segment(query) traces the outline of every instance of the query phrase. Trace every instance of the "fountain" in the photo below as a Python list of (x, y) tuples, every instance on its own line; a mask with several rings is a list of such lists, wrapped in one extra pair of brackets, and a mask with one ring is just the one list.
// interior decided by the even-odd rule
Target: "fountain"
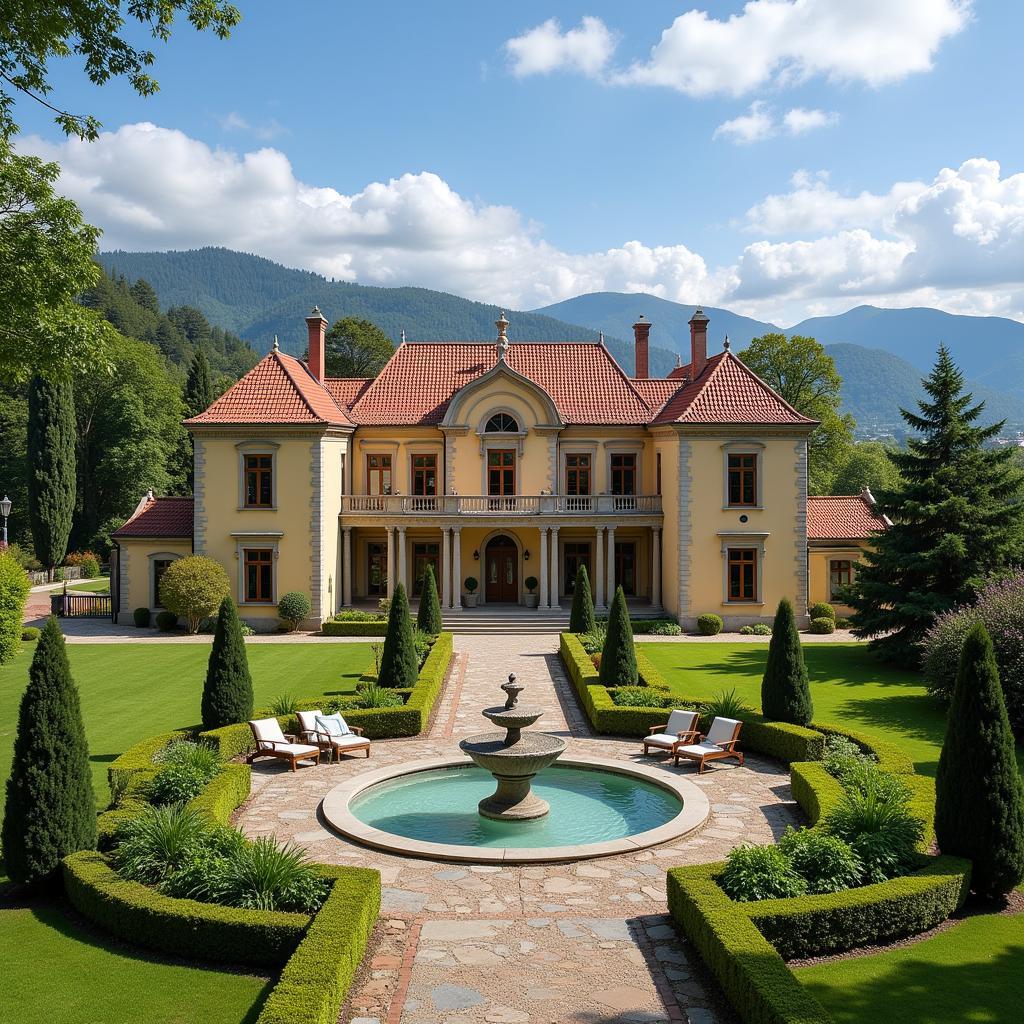
[(543, 733), (522, 734), (523, 729), (535, 723), (543, 714), (543, 708), (518, 705), (518, 696), (525, 687), (516, 681), (515, 673), (511, 673), (501, 688), (508, 695), (505, 705), (482, 710), (483, 716), (506, 731), (476, 734), (460, 742), (459, 746), (476, 764), (490, 772), (498, 782), (496, 792), (477, 803), (480, 815), (496, 821), (522, 821), (540, 818), (548, 814), (550, 804), (532, 791), (531, 783), (534, 776), (557, 760), (566, 749), (566, 742), (558, 737)]

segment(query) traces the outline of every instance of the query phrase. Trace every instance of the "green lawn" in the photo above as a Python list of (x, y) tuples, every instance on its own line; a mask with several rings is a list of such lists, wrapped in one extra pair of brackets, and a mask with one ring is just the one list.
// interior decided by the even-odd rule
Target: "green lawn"
[(1007, 916), (985, 915), (968, 919), (929, 939), (884, 953), (838, 961), (797, 970), (797, 976), (825, 1006), (838, 1024), (872, 1024), (897, 1018), (903, 1024), (957, 1024), (963, 1022), (1006, 1022), (1022, 1019), (1021, 980), (1024, 975), (1024, 915)]
[(68, 582), (68, 592), (84, 592), (108, 594), (110, 582), (108, 577), (102, 577), (90, 580), (78, 580)]
[(266, 978), (168, 962), (120, 946), (84, 925), (59, 902), (46, 900), (14, 904), (0, 879), (0, 962), (3, 966), (0, 988), (0, 1020), (22, 1024), (82, 1024), (88, 1022), (119, 1024), (249, 1024), (255, 1020), (271, 984)]
[[(73, 674), (79, 688), (98, 804), (104, 807), (109, 798), (105, 775), (109, 762), (133, 743), (154, 734), (197, 724), (210, 645), (141, 642), (121, 644), (67, 644)], [(373, 662), (369, 644), (327, 643), (322, 644), (264, 643), (247, 645), (257, 707), (286, 692), (298, 697), (354, 692), (358, 676)], [(34, 644), (25, 644), (20, 655), (0, 669), (0, 779), (5, 780), (9, 773), (20, 698), (25, 686)], [(0, 789), (0, 808), (6, 794)]]

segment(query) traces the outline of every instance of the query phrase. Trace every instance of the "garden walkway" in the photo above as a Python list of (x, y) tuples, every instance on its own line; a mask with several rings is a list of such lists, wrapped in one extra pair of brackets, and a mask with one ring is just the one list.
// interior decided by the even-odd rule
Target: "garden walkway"
[(651, 1024), (680, 1021), (708, 1024), (730, 1020), (693, 971), (690, 954), (666, 916), (665, 871), (668, 866), (719, 859), (740, 840), (765, 842), (799, 819), (782, 766), (748, 755), (746, 767), (719, 766), (699, 778), (692, 768), (680, 768), (708, 793), (713, 814), (700, 834), (657, 848), (610, 858), (549, 865), (473, 866), (406, 858), (360, 847), (327, 831), (316, 813), (322, 796), (349, 775), (398, 762), (452, 754), (459, 738), (486, 727), (479, 711), (501, 699), (498, 687), (512, 670), (527, 687), (522, 702), (542, 705), (546, 712), (535, 728), (567, 737), (570, 753), (635, 758), (639, 743), (595, 737), (587, 728), (557, 654), (557, 636), (456, 636), (457, 659), (428, 734), (412, 740), (377, 741), (370, 762), (360, 758), (292, 773), (266, 760), (255, 765), (252, 796), (234, 820), (250, 836), (269, 834), (304, 845), (317, 861), (375, 867), (383, 874), (384, 902), (374, 946), (341, 1020), (347, 1024)]

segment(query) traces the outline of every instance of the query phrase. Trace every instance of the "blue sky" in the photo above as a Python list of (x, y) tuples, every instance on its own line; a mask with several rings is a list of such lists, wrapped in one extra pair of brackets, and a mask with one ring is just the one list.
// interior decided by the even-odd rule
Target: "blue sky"
[(83, 86), (74, 57), (54, 71), (54, 102), (98, 115), (107, 133), (96, 144), (66, 143), (41, 109), (19, 104), (24, 147), (61, 161), (64, 188), (105, 232), (104, 247), (159, 249), (222, 244), (363, 283), (424, 285), (526, 308), (591, 290), (644, 290), (682, 301), (704, 300), (785, 323), (867, 301), (1024, 317), (1024, 135), (1021, 131), (1023, 4), (990, 0), (757, 0), (753, 3), (465, 3), (368, 5), (237, 0), (244, 20), (225, 43), (182, 26), (169, 45), (156, 47), (160, 94), (144, 101), (119, 81), (99, 89)]

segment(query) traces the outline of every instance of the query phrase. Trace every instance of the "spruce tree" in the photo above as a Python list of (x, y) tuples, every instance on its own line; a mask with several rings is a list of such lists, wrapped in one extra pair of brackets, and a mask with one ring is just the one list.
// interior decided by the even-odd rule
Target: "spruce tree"
[(573, 633), (590, 633), (596, 628), (596, 623), (589, 579), (585, 564), (581, 563), (578, 568), (575, 579), (572, 605), (570, 615), (569, 630)]
[(382, 652), (378, 682), (383, 686), (395, 688), (411, 688), (417, 681), (419, 666), (413, 635), (408, 601), (403, 584), (399, 582), (396, 586), (391, 601), (387, 629)]
[(211, 729), (246, 721), (252, 717), (254, 699), (244, 640), (236, 607), (232, 599), (228, 596), (221, 601), (201, 703), (201, 716), (204, 729)]
[(427, 564), (423, 572), (421, 583), (421, 594), (417, 617), (417, 626), (421, 631), (433, 635), (439, 634), (443, 628), (442, 615), (433, 569), (431, 565)]
[(788, 599), (783, 598), (780, 602), (775, 616), (761, 691), (762, 712), (769, 719), (805, 726), (809, 725), (813, 716), (813, 708), (805, 662), (793, 608)]
[(36, 557), (49, 571), (52, 579), (53, 568), (61, 563), (67, 551), (76, 494), (76, 468), (75, 453), (76, 433), (73, 394), (70, 382), (34, 376), (29, 386), (27, 444), (29, 518)]
[(183, 400), (189, 416), (195, 416), (205, 411), (212, 403), (215, 396), (211, 380), (209, 364), (202, 347), (197, 347), (192, 358), (183, 392)]
[(610, 612), (606, 636), (601, 658), (599, 682), (606, 687), (636, 686), (639, 680), (632, 627), (622, 586), (617, 586)]
[(977, 424), (985, 403), (972, 404), (972, 395), (963, 392), (963, 377), (944, 347), (940, 347), (935, 367), (923, 383), (927, 396), (919, 404), (919, 414), (901, 410), (904, 419), (918, 434), (908, 439), (907, 448), (890, 454), (903, 480), (895, 490), (879, 492), (877, 510), (892, 522), (872, 539), (849, 595), (855, 635), (871, 639), (871, 647), (888, 660), (914, 667), (920, 662), (920, 641), (939, 614), (967, 601), (990, 574), (1017, 563), (1023, 554), (1020, 501), (1020, 476), (1011, 465), (1013, 451), (1009, 446), (999, 449), (986, 446), (1002, 430), (1002, 422), (985, 428)]
[(2, 848), (7, 871), (14, 881), (31, 886), (43, 886), (53, 882), (62, 858), (79, 850), (95, 848), (97, 835), (95, 798), (92, 786), (88, 748), (81, 716), (78, 691), (71, 675), (64, 640), (55, 618), (51, 616), (41, 633), (30, 668), (28, 685), (21, 699), (11, 773), (7, 783), (6, 808), (2, 831)]
[(981, 897), (994, 899), (1006, 896), (1024, 878), (1024, 791), (1018, 772), (1013, 741), (991, 639), (982, 623), (975, 624), (964, 642), (937, 772), (935, 826), (940, 852), (972, 860), (971, 888)]

